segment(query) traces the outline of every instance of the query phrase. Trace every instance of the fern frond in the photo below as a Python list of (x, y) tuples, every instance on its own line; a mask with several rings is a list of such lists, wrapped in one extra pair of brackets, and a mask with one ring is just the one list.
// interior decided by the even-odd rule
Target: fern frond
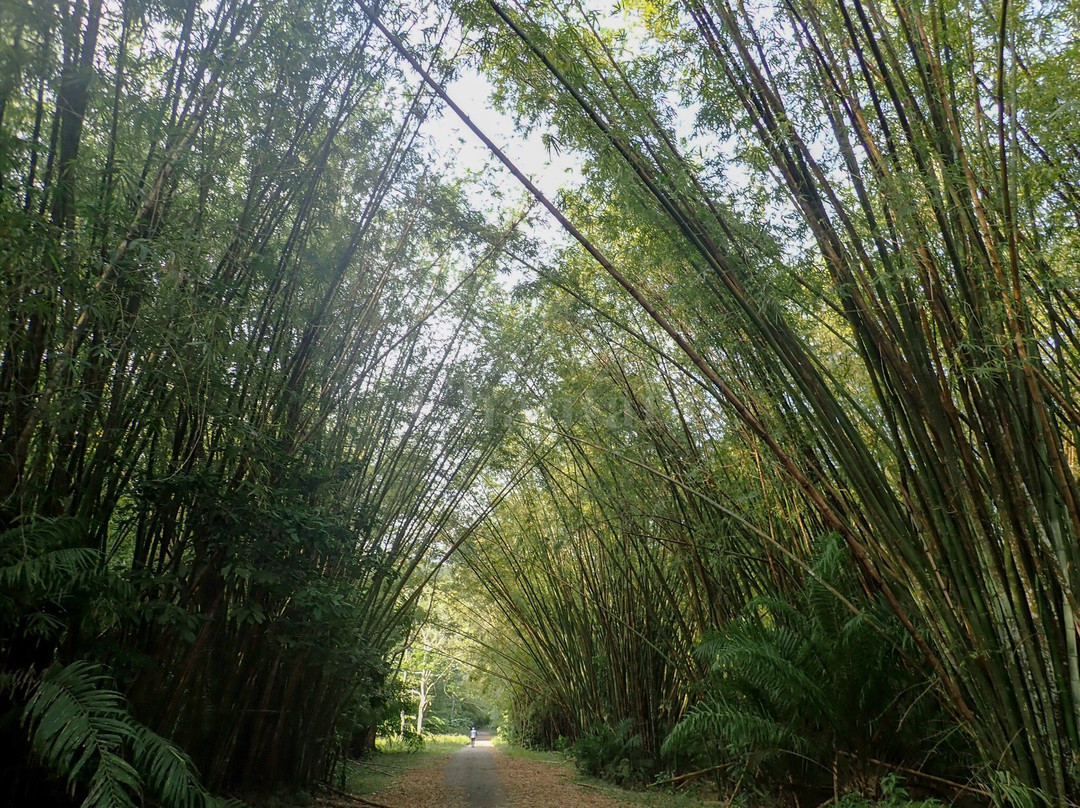
[(751, 707), (733, 704), (721, 699), (700, 704), (679, 722), (663, 743), (661, 750), (663, 754), (690, 751), (699, 755), (709, 752), (714, 756), (721, 752), (728, 756), (745, 757), (750, 754), (766, 757), (777, 754), (804, 754), (811, 744), (806, 737), (798, 732), (793, 724), (770, 717)]
[(19, 670), (0, 671), (0, 693), (11, 695), (28, 692), (38, 681), (37, 672), (32, 669), (17, 669)]
[(80, 782), (88, 784), (88, 794), (82, 808), (133, 808), (141, 802), (144, 787), (163, 808), (213, 808), (217, 803), (201, 784), (189, 756), (172, 743), (135, 720), (128, 711), (123, 695), (112, 689), (112, 680), (102, 666), (80, 661), (64, 666), (55, 666), (47, 670), (31, 693), (24, 710), (24, 721), (29, 727), (32, 748), (40, 760), (60, 772), (72, 789)]
[(215, 801), (198, 780), (194, 765), (186, 753), (170, 741), (144, 726), (138, 726), (132, 754), (136, 767), (143, 775), (148, 790), (167, 808), (213, 808)]
[(10, 548), (21, 554), (35, 555), (41, 548), (63, 546), (72, 546), (82, 534), (85, 529), (84, 522), (74, 517), (58, 517), (54, 518), (38, 517), (24, 524), (0, 531), (0, 560)]
[[(738, 618), (705, 635), (695, 654), (710, 666), (701, 701), (682, 719), (664, 741), (662, 753), (694, 756), (715, 765), (719, 758), (756, 769), (769, 759), (780, 765), (780, 754), (793, 756), (786, 764), (804, 767), (809, 763), (828, 764), (836, 749), (865, 752), (868, 743), (881, 751), (882, 759), (894, 748), (928, 749), (926, 725), (920, 726), (919, 719), (935, 715), (935, 704), (917, 695), (932, 688), (923, 676), (904, 665), (901, 651), (908, 634), (886, 607), (861, 595), (847, 549), (833, 536), (820, 541), (813, 569), (787, 602), (774, 597), (759, 597), (747, 603)], [(855, 615), (836, 594), (867, 607)]]
[[(84, 529), (81, 521), (71, 518), (58, 519), (38, 519), (28, 524), (0, 532), (0, 604), (5, 618), (39, 611), (37, 605), (48, 601), (57, 602), (80, 582), (85, 580), (99, 568), (100, 555), (95, 549), (77, 546)], [(56, 627), (39, 623), (33, 630), (47, 633)]]
[(718, 647), (712, 670), (721, 677), (725, 688), (729, 688), (764, 699), (776, 709), (786, 713), (795, 711), (799, 705), (812, 705), (826, 700), (820, 684), (824, 679), (824, 672), (821, 665), (811, 660), (807, 653), (807, 639), (796, 632), (785, 628), (746, 631), (730, 637), (725, 645)]
[(803, 585), (802, 600), (811, 623), (819, 630), (830, 635), (838, 633), (849, 615), (848, 611), (836, 596), (833, 590), (846, 591), (850, 588), (848, 580), (851, 576), (847, 549), (836, 534), (829, 534), (819, 541), (813, 567), (814, 575), (807, 578)]
[(104, 755), (117, 751), (133, 737), (122, 695), (106, 687), (110, 680), (99, 666), (80, 661), (64, 666), (55, 666), (46, 671), (27, 703), (23, 717), (29, 726), (33, 749), (42, 761), (61, 770), (67, 777), (69, 785), (73, 785), (88, 765), (92, 771), (100, 764)]
[(39, 590), (51, 591), (56, 589), (59, 582), (68, 583), (73, 576), (82, 574), (94, 568), (98, 558), (98, 552), (90, 548), (75, 547), (44, 550), (36, 555), (26, 555), (19, 557), (8, 556), (4, 565), (0, 567), (0, 585), (14, 589)]
[(139, 795), (140, 779), (137, 771), (122, 756), (112, 751), (102, 751), (99, 757), (97, 768), (90, 780), (88, 795), (82, 803), (82, 808), (136, 808), (137, 803), (132, 795)]

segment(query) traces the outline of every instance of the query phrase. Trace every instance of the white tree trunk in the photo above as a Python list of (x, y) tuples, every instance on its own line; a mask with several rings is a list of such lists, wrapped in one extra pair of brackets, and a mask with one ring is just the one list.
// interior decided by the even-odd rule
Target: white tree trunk
[(424, 715), (428, 701), (429, 677), (428, 672), (421, 670), (419, 676), (419, 694), (416, 719), (416, 730), (418, 735), (423, 733), (423, 723)]

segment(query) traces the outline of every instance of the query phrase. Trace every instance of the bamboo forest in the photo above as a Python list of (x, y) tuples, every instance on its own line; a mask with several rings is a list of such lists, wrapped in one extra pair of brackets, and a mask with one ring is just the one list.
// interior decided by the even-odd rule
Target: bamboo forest
[(739, 808), (1068, 808), (1080, 796), (1080, 0), (0, 0), (0, 399), (0, 804), (51, 808), (558, 805), (518, 795), (508, 774), (492, 799), (404, 801), (352, 789), (355, 773), (457, 738), (452, 760), (574, 761), (589, 799), (651, 798), (649, 805)]

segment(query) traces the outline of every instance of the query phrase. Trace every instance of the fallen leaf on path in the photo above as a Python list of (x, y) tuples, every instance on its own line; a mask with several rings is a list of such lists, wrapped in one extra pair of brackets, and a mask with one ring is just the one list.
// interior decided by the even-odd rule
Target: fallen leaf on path
[(371, 801), (376, 801), (390, 808), (461, 808), (468, 805), (464, 795), (460, 790), (447, 787), (444, 781), (444, 768), (447, 758), (439, 758), (428, 761), (396, 778), (390, 787), (370, 796)]
[(507, 797), (507, 808), (600, 808), (640, 808), (631, 804), (616, 799), (583, 784), (572, 782), (574, 774), (572, 764), (530, 760), (525, 758), (513, 758), (499, 753), (496, 760), (500, 778)]
[[(594, 786), (573, 782), (574, 771), (571, 763), (510, 757), (493, 749), (494, 758), (504, 799), (499, 808), (636, 808), (640, 806), (613, 798)], [(373, 804), (387, 808), (467, 808), (469, 803), (462, 789), (446, 786), (445, 769), (448, 758), (438, 758), (427, 761), (397, 777), (391, 786), (375, 794), (367, 795), (352, 802), (343, 795), (325, 797), (319, 801), (318, 808), (364, 808)]]

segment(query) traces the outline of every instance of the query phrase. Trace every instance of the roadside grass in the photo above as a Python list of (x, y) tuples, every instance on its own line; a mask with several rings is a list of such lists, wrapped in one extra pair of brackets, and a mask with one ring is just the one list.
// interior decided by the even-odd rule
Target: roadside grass
[(503, 754), (512, 758), (529, 760), (554, 764), (568, 762), (572, 762), (572, 757), (558, 751), (542, 751), (525, 748), (511, 743), (501, 736), (497, 735), (492, 738), (493, 745)]
[[(715, 787), (705, 778), (676, 787), (672, 781), (661, 782), (645, 787), (625, 788), (601, 779), (581, 774), (576, 768), (571, 753), (531, 750), (514, 745), (497, 735), (494, 742), (502, 754), (508, 757), (562, 767), (569, 781), (616, 800), (625, 805), (646, 808), (740, 808), (776, 804), (765, 797), (751, 793), (735, 793), (719, 798)], [(910, 797), (901, 777), (889, 776), (881, 781), (883, 794), (874, 800), (852, 792), (837, 800), (829, 800), (825, 805), (833, 804), (833, 808), (947, 808), (946, 804), (935, 798), (914, 799)]]
[[(415, 744), (405, 743), (393, 738), (376, 740), (377, 753), (359, 760), (347, 760), (343, 791), (360, 796), (373, 794), (388, 787), (395, 778), (434, 759), (454, 754), (469, 743), (468, 737), (460, 735), (425, 736), (423, 746), (419, 749)], [(339, 780), (335, 785), (341, 787)]]
[(431, 756), (436, 756), (454, 753), (470, 743), (469, 737), (463, 734), (442, 734), (438, 735), (424, 735), (422, 749), (418, 750), (412, 747), (409, 742), (402, 742), (394, 737), (376, 739), (376, 749), (383, 754), (415, 754)]

